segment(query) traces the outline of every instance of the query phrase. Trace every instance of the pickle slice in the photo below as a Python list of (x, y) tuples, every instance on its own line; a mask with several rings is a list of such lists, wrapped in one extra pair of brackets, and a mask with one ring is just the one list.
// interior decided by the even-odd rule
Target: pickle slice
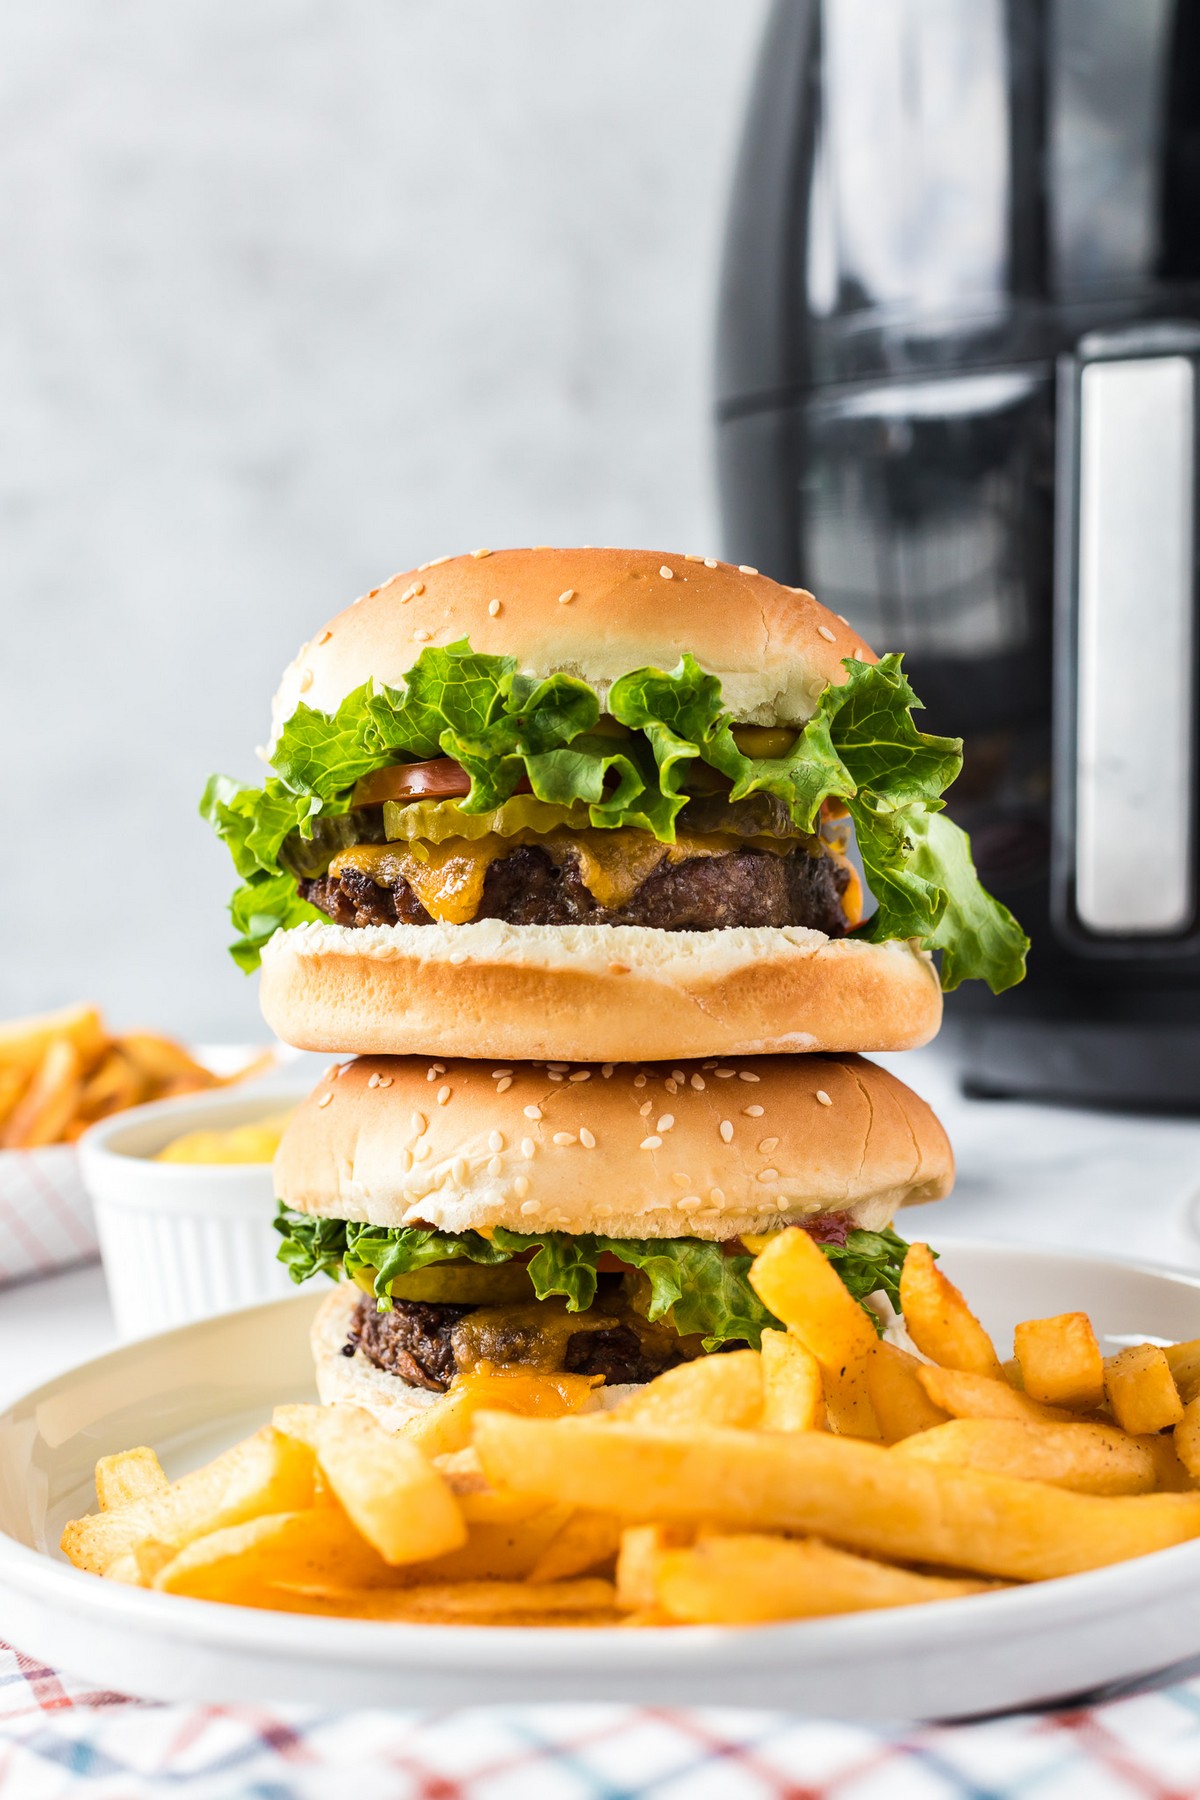
[[(434, 1265), (394, 1278), (389, 1287), (393, 1299), (420, 1301), (433, 1304), (502, 1305), (529, 1301), (534, 1297), (525, 1264), (516, 1263), (491, 1266), (455, 1262)], [(372, 1272), (363, 1270), (354, 1278), (365, 1291), (374, 1292)]]

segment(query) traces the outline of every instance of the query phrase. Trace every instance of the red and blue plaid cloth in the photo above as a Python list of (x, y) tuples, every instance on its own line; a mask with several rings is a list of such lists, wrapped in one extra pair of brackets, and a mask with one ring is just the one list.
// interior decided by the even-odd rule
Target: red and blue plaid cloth
[(86, 1687), (0, 1644), (0, 1795), (18, 1800), (132, 1800), (145, 1795), (178, 1795), (195, 1800), (325, 1800), (362, 1794), (373, 1800), (1008, 1800), (1192, 1800), (1200, 1791), (1200, 1674), (1134, 1693), (1093, 1708), (1010, 1716), (971, 1724), (896, 1728), (736, 1710), (670, 1711), (609, 1706), (552, 1706), (417, 1714), (405, 1710), (346, 1713), (283, 1707), (270, 1710), (149, 1704)]

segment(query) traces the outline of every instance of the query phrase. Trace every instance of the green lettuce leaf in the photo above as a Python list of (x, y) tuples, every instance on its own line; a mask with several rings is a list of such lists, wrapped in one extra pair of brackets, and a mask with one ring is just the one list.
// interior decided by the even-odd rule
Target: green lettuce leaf
[(798, 833), (816, 830), (825, 800), (843, 801), (852, 817), (866, 877), (878, 909), (859, 930), (867, 940), (912, 939), (941, 954), (944, 987), (978, 976), (998, 991), (1021, 979), (1027, 941), (1011, 915), (979, 886), (966, 836), (942, 815), (943, 793), (962, 765), (960, 741), (920, 732), (912, 717), (919, 704), (895, 655), (873, 665), (847, 660), (845, 682), (825, 689), (813, 714), (784, 756), (757, 759), (739, 751), (719, 680), (685, 653), (675, 670), (639, 669), (619, 678), (608, 693), (608, 713), (628, 734), (618, 738), (601, 729), (598, 697), (586, 683), (560, 672), (541, 680), (519, 673), (514, 659), (473, 653), (465, 639), (445, 647), (426, 646), (399, 687), (358, 688), (330, 715), (301, 704), (284, 725), (271, 754), (275, 773), (257, 790), (214, 776), (200, 809), (228, 845), (243, 883), (231, 905), (241, 935), (232, 953), (248, 969), (272, 931), (323, 916), (289, 891), (288, 869), (306, 872), (320, 865), (321, 847), (338, 839), (330, 823), (348, 813), (356, 780), (392, 762), (451, 755), (470, 775), (470, 793), (454, 804), (464, 818), (495, 814), (526, 781), (536, 800), (557, 808), (584, 808), (594, 829), (631, 827), (672, 843), (697, 765), (704, 762), (730, 779), (729, 796), (692, 804), (777, 809)]
[[(384, 1228), (293, 1213), (281, 1206), (274, 1226), (284, 1239), (278, 1254), (297, 1283), (319, 1273), (371, 1276), (380, 1311), (390, 1310), (392, 1281), (435, 1263), (459, 1260), (495, 1265), (532, 1252), (526, 1267), (536, 1298), (564, 1297), (569, 1312), (586, 1312), (596, 1297), (599, 1259), (608, 1251), (646, 1278), (634, 1287), (633, 1302), (651, 1322), (665, 1318), (681, 1336), (702, 1335), (706, 1351), (730, 1342), (760, 1346), (762, 1331), (780, 1324), (758, 1298), (748, 1280), (750, 1255), (726, 1256), (718, 1243), (690, 1238), (626, 1240), (591, 1234), (522, 1234), (498, 1227), (488, 1239), (476, 1231), (448, 1235), (428, 1228)], [(855, 1299), (864, 1304), (872, 1293), (884, 1292), (899, 1310), (899, 1280), (907, 1244), (891, 1229), (878, 1233), (851, 1231), (844, 1246), (822, 1244), (822, 1249)], [(869, 1305), (865, 1309), (878, 1330), (878, 1317)]]

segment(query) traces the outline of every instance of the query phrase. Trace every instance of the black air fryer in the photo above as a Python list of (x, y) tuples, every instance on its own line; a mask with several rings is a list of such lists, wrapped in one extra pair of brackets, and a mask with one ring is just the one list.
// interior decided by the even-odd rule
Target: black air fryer
[(948, 1005), (972, 1090), (1137, 1105), (1200, 1108), (1200, 914), (1197, 873), (1197, 370), (1200, 365), (1200, 0), (775, 0), (751, 101), (729, 219), (719, 338), (719, 461), (727, 555), (814, 591), (881, 651), (902, 649), (929, 728), (966, 739), (966, 764), (949, 809), (971, 832), (981, 879), (1016, 912), (1034, 940), (1027, 983), (998, 999), (971, 984)]

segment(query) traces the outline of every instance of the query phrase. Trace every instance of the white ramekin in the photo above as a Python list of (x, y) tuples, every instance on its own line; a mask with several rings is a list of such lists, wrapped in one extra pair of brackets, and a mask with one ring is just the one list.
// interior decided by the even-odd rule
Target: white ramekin
[(225, 1090), (157, 1102), (132, 1109), (93, 1126), (78, 1142), (83, 1177), (92, 1198), (104, 1270), (119, 1336), (128, 1339), (295, 1292), (286, 1270), (275, 1258), (279, 1240), (271, 1225), (276, 1210), (271, 1164), (191, 1165), (155, 1162), (154, 1154), (175, 1138), (194, 1129), (228, 1129), (298, 1105), (308, 1087), (289, 1083), (267, 1081), (236, 1092)]

